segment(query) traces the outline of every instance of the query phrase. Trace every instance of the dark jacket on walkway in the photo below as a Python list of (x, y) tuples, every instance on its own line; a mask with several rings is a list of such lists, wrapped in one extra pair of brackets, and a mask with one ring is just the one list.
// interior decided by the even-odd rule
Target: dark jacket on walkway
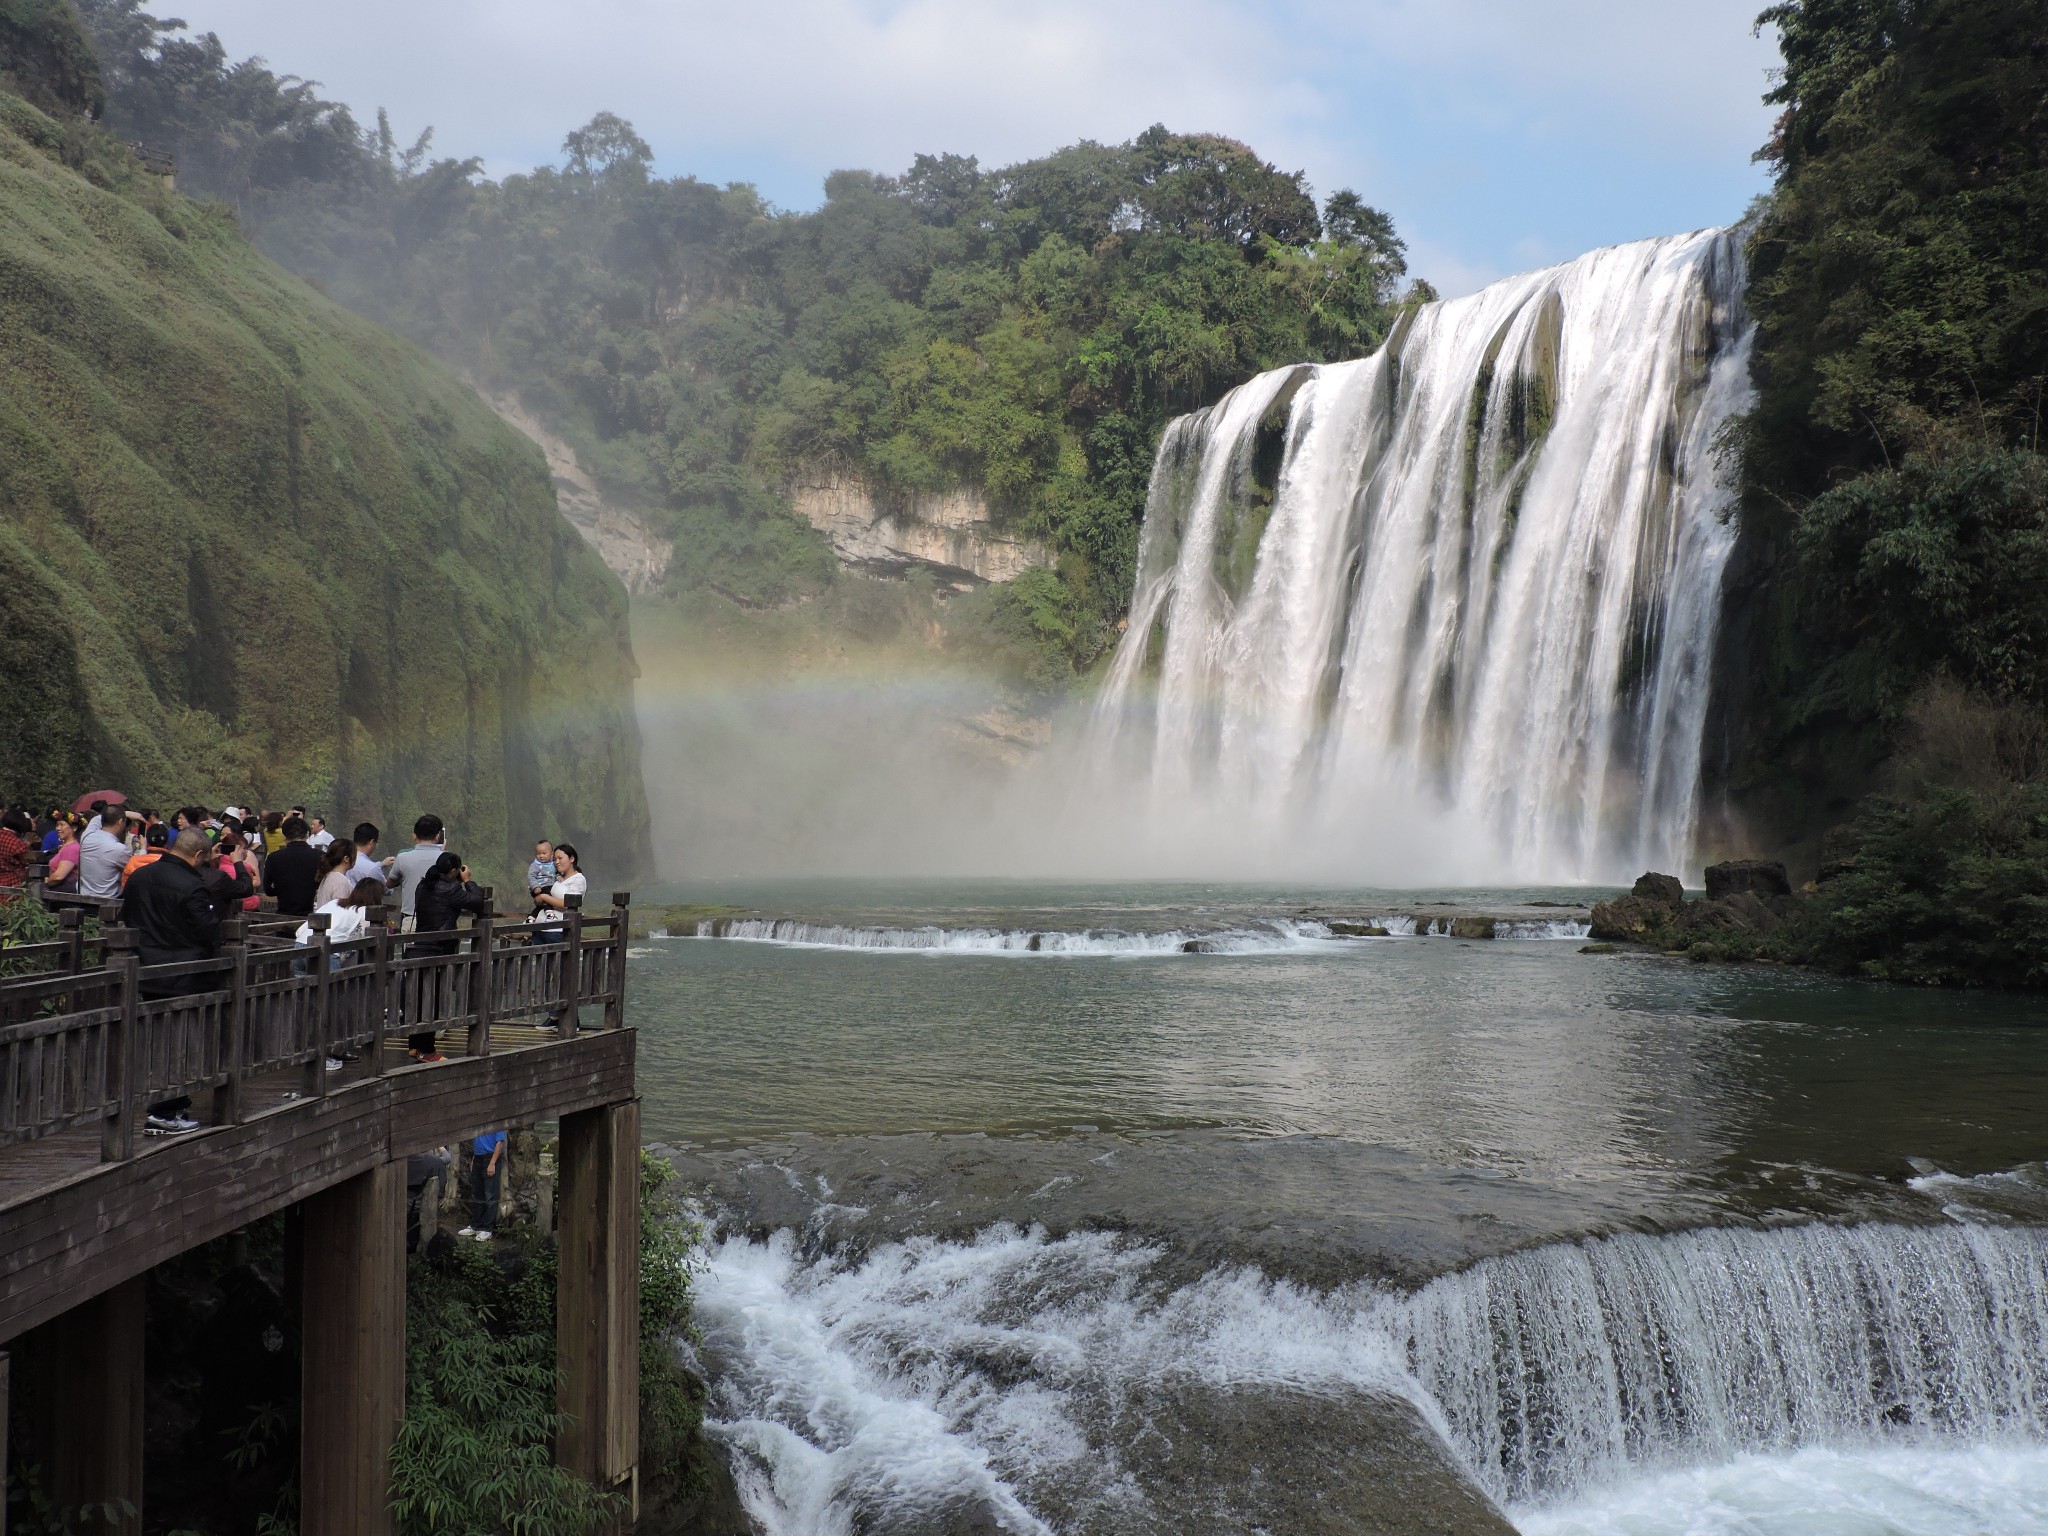
[(321, 852), (302, 839), (288, 842), (267, 857), (264, 866), (262, 891), (276, 898), (278, 912), (282, 915), (305, 917), (313, 913), (318, 882)]
[[(460, 914), (466, 912), (480, 916), (491, 901), (476, 884), (428, 874), (419, 888), (415, 899), (416, 935), (454, 930)], [(457, 951), (460, 940), (452, 937), (425, 943), (416, 940), (407, 948), (411, 954), (451, 954)]]
[(253, 889), (246, 871), (237, 868), (232, 879), (215, 868), (203, 872), (170, 855), (138, 869), (129, 879), (122, 903), (122, 921), (137, 930), (140, 961), (146, 966), (208, 959), (217, 955), (221, 923)]

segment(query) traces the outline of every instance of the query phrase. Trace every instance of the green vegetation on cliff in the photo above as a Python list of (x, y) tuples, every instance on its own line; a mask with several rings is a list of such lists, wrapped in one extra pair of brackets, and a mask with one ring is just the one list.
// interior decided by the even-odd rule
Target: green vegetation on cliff
[(422, 352), (335, 305), (255, 252), (226, 213), (171, 192), (103, 132), (0, 96), (0, 566), (0, 794), (46, 800), (109, 782), (164, 806), (200, 799), (319, 803), (337, 821), (366, 814), (392, 825), (434, 808), (475, 859), (509, 865), (538, 830), (577, 839), (600, 877), (635, 873), (647, 847), (623, 590), (558, 512), (542, 455)]
[(1746, 490), (1742, 549), (1731, 580), (1725, 664), (1729, 791), (1765, 839), (1803, 839), (1824, 874), (1810, 947), (1829, 963), (1907, 979), (2048, 982), (2048, 803), (2043, 718), (2048, 706), (2048, 466), (2041, 432), (2048, 385), (2048, 14), (2036, 0), (1792, 0), (1763, 14), (1780, 31), (1786, 69), (1772, 99), (1785, 107), (1766, 155), (1778, 172), (1751, 250), (1759, 403), (1740, 434)]
[(1050, 545), (1057, 569), (985, 599), (955, 627), (963, 640), (1050, 684), (1103, 649), (1127, 597), (1151, 456), (1163, 423), (1271, 365), (1363, 355), (1383, 338), (1403, 298), (1404, 251), (1388, 218), (1345, 191), (1317, 206), (1302, 181), (1228, 138), (1151, 129), (1126, 145), (1083, 143), (998, 171), (954, 155), (921, 155), (902, 176), (836, 172), (816, 212), (779, 213), (749, 187), (653, 176), (651, 151), (626, 122), (604, 113), (566, 138), (564, 166), (484, 182), (475, 161), (430, 160), (425, 136), (410, 148), (255, 63), (232, 66), (214, 38), (184, 39), (122, 0), (86, 0), (111, 74), (110, 123), (177, 154), (184, 183), (228, 200), (265, 250), (345, 303), (426, 345), (488, 386), (513, 392), (568, 438), (609, 493), (659, 511), (677, 538), (672, 582), (761, 607), (819, 591), (833, 576), (822, 541), (790, 512), (790, 486), (808, 476), (852, 474), (884, 504), (961, 484), (982, 491), (997, 519)]

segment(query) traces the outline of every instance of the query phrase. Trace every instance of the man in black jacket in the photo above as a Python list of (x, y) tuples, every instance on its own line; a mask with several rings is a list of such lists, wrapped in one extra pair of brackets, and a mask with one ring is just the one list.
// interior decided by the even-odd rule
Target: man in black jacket
[(262, 890), (276, 899), (279, 915), (305, 917), (312, 913), (319, 879), (320, 853), (307, 842), (311, 828), (302, 817), (295, 815), (283, 821), (281, 830), (286, 840), (285, 844), (269, 856), (264, 866)]
[[(218, 955), (221, 922), (253, 891), (247, 871), (236, 865), (231, 876), (218, 869), (200, 869), (210, 848), (203, 833), (188, 828), (174, 839), (165, 856), (137, 870), (129, 879), (122, 904), (122, 921), (137, 930), (139, 958), (144, 967), (209, 959)], [(196, 1130), (199, 1123), (185, 1114), (190, 1099), (182, 1096), (148, 1106), (147, 1129), (160, 1133)], [(143, 996), (153, 998), (179, 996), (220, 986), (219, 979), (201, 974), (144, 984)]]

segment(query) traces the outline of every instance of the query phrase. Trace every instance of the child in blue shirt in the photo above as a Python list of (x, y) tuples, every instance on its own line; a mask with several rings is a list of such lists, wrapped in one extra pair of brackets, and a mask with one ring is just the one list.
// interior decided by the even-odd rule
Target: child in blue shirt
[(546, 891), (556, 882), (558, 875), (555, 863), (553, 846), (549, 840), (541, 839), (536, 844), (536, 854), (529, 866), (526, 877), (530, 896)]

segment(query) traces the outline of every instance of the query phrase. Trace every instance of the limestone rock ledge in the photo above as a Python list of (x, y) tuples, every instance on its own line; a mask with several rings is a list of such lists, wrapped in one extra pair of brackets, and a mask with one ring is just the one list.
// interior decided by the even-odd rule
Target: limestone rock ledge
[(1050, 555), (1041, 542), (1018, 537), (997, 527), (981, 494), (965, 488), (912, 496), (901, 508), (883, 511), (859, 478), (823, 471), (790, 486), (793, 509), (826, 536), (841, 563), (871, 575), (897, 576), (920, 565), (958, 586), (1010, 581), (1031, 568), (1050, 564)]
[(667, 573), (673, 550), (672, 542), (656, 533), (639, 512), (608, 500), (577, 461), (573, 448), (512, 395), (478, 389), (479, 394), (503, 420), (541, 447), (554, 482), (559, 509), (635, 596), (657, 590)]

